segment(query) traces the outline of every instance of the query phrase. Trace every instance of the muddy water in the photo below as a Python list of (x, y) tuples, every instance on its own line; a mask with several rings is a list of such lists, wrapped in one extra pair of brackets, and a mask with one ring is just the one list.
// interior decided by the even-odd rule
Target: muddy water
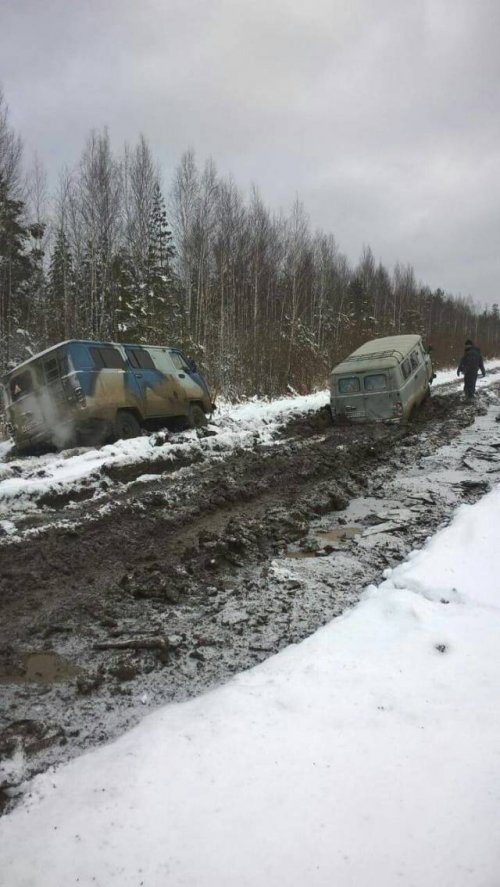
[(35, 683), (49, 685), (56, 682), (68, 680), (80, 674), (81, 670), (52, 651), (23, 654), (19, 663), (5, 666), (0, 671), (0, 684), (15, 683)]
[(327, 531), (317, 533), (317, 538), (330, 542), (343, 541), (355, 538), (357, 535), (361, 534), (362, 528), (352, 526), (350, 527), (340, 527)]
[[(319, 543), (336, 543), (349, 541), (362, 533), (362, 528), (351, 526), (342, 526), (326, 531), (319, 531), (315, 533), (314, 537)], [(324, 552), (324, 547), (320, 544), (320, 548), (288, 551), (286, 557), (294, 559), (301, 559), (322, 556)]]

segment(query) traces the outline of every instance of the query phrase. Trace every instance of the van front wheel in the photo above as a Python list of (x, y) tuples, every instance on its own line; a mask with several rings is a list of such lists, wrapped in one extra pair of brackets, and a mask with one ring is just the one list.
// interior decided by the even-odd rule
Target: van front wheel
[(187, 418), (188, 427), (193, 429), (205, 426), (209, 423), (204, 412), (201, 407), (197, 404), (191, 404), (189, 407)]
[(115, 440), (126, 439), (130, 439), (139, 436), (141, 433), (141, 427), (135, 415), (128, 411), (124, 410), (117, 413), (114, 424), (114, 436)]

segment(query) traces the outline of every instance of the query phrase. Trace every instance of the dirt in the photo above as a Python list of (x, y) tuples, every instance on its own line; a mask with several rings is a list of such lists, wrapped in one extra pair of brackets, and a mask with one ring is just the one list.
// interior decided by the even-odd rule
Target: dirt
[[(26, 519), (32, 527), (43, 525), (48, 516), (71, 520), (69, 527), (46, 526), (41, 533), (0, 541), (0, 683), (5, 706), (0, 715), (0, 753), (5, 765), (0, 774), (0, 804), (12, 805), (24, 779), (89, 747), (113, 738), (158, 704), (196, 695), (307, 635), (357, 601), (363, 588), (449, 517), (453, 504), (428, 492), (408, 494), (406, 513), (397, 504), (387, 505), (388, 485), (457, 437), (484, 408), (465, 403), (460, 395), (432, 396), (411, 424), (333, 427), (326, 409), (292, 420), (271, 443), (206, 461), (198, 452), (188, 457), (180, 445), (175, 461), (147, 463), (102, 472), (102, 483), (84, 495), (66, 491), (39, 502), (41, 512)], [(385, 503), (386, 514), (366, 512), (360, 519), (350, 519), (349, 508), (360, 499)], [(471, 480), (454, 496), (472, 502), (485, 492), (483, 482)], [(318, 568), (313, 594), (307, 579), (313, 564)], [(151, 475), (147, 482), (135, 483), (143, 475)]]

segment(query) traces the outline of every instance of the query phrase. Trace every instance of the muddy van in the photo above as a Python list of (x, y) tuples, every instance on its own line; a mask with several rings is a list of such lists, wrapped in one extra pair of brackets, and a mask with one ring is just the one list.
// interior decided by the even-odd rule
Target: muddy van
[(430, 385), (434, 376), (430, 355), (424, 348), (421, 337), (417, 335), (400, 335), (371, 340), (364, 344), (332, 370), (330, 382), (330, 400), (333, 421), (342, 417), (356, 422), (407, 419), (413, 411), (430, 393)]
[(8, 429), (20, 451), (32, 449), (47, 444), (62, 448), (78, 444), (95, 445), (109, 440), (136, 437), (143, 428), (153, 429), (177, 419), (183, 426), (195, 427), (206, 423), (206, 417), (214, 408), (206, 381), (192, 362), (179, 348), (72, 340), (58, 344), (22, 363), (2, 378), (3, 397)]

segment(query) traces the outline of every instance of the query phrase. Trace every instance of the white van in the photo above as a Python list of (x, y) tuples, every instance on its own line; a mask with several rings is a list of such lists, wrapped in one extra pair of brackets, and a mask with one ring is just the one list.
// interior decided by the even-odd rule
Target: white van
[(330, 382), (332, 420), (342, 417), (358, 422), (397, 419), (407, 419), (413, 411), (430, 393), (430, 384), (434, 376), (430, 355), (425, 349), (420, 335), (399, 335), (368, 341), (332, 370)]

